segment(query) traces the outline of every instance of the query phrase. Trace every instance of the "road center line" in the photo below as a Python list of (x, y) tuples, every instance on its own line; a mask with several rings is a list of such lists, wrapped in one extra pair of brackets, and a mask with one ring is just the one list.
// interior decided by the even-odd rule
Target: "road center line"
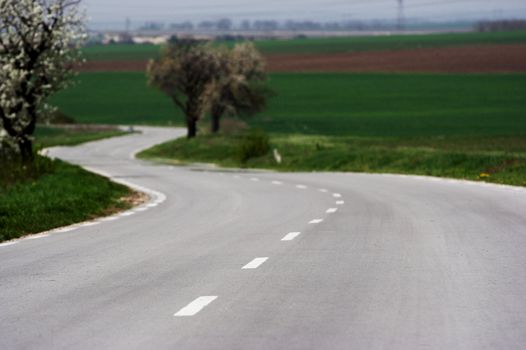
[(291, 241), (295, 239), (295, 238), (301, 234), (301, 232), (290, 232), (281, 239), (281, 241)]
[(189, 304), (173, 315), (176, 317), (178, 317), (193, 316), (199, 312), (205, 307), (215, 300), (218, 296), (200, 296)]
[(338, 209), (339, 208), (330, 208), (325, 212), (329, 214), (331, 213), (335, 213)]
[(308, 223), (311, 224), (317, 224), (323, 222), (323, 219), (315, 219), (313, 220), (312, 220)]
[(244, 269), (256, 269), (269, 259), (267, 258), (269, 257), (260, 257), (253, 259), (253, 260), (241, 268)]

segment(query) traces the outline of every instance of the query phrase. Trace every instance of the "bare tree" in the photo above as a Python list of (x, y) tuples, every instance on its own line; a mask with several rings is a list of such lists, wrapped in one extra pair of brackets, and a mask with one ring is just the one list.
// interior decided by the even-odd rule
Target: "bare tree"
[(216, 52), (209, 44), (190, 41), (178, 41), (174, 44), (168, 45), (164, 50), (160, 58), (149, 62), (147, 70), (150, 85), (155, 87), (170, 97), (176, 106), (181, 109), (185, 116), (189, 139), (197, 135), (197, 122), (206, 111), (207, 103), (205, 92), (209, 84), (217, 78), (219, 71), (219, 64)]
[(0, 119), (3, 128), (18, 146), (23, 161), (33, 161), (32, 136), (36, 127), (37, 117), (45, 112), (50, 107), (45, 103), (49, 96), (63, 88), (73, 72), (74, 63), (79, 59), (79, 46), (84, 38), (84, 30), (82, 18), (78, 10), (79, 0), (0, 0)]
[(250, 116), (263, 110), (266, 106), (267, 99), (272, 95), (271, 91), (266, 85), (266, 77), (264, 61), (261, 55), (252, 43), (237, 44), (233, 49), (228, 49), (224, 48), (218, 49), (218, 60), (220, 63), (220, 73), (216, 79), (208, 86), (206, 93), (212, 120), (212, 132), (217, 133), (220, 128), (220, 120), (223, 115), (244, 116)]

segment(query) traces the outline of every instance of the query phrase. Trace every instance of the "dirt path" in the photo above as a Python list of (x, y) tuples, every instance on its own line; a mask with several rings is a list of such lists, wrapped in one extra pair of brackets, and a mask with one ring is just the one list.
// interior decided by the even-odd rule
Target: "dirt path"
[[(467, 73), (485, 72), (489, 73), (526, 72), (526, 45), (481, 45), (479, 46), (470, 46), (389, 51), (347, 53), (339, 54), (283, 54), (267, 56), (268, 71), (273, 72), (414, 72)], [(141, 61), (99, 61), (97, 62), (88, 62), (83, 66), (82, 71), (144, 71), (147, 62)]]

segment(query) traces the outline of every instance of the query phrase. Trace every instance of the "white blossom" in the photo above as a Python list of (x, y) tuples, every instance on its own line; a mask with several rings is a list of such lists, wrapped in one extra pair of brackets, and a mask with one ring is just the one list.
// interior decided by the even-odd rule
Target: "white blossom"
[(79, 48), (84, 36), (83, 16), (78, 9), (79, 0), (0, 0), (0, 125), (7, 134), (18, 142), (30, 142), (30, 137), (33, 132), (37, 117), (41, 117), (48, 108), (46, 102), (51, 95), (65, 87), (79, 58)]

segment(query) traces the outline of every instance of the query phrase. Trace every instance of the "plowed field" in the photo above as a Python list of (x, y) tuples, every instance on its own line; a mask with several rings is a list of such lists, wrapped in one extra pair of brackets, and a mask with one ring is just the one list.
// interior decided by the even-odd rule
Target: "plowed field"
[[(491, 73), (526, 72), (526, 45), (521, 44), (513, 45), (489, 45), (403, 50), (330, 54), (278, 54), (266, 56), (269, 72), (425, 72), (448, 73)], [(92, 61), (86, 63), (80, 70), (85, 71), (144, 71), (147, 62), (142, 61)]]

